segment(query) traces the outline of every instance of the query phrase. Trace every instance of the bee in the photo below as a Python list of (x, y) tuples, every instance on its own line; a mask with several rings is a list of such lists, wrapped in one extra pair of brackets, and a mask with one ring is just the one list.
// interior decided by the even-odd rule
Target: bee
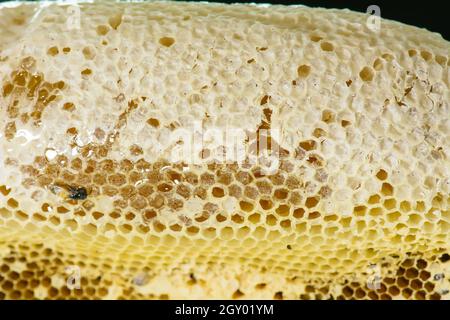
[(81, 186), (76, 186), (70, 185), (63, 183), (56, 183), (58, 184), (51, 185), (49, 188), (51, 192), (62, 197), (63, 198), (67, 198), (73, 200), (85, 200), (88, 196), (88, 192), (86, 188)]

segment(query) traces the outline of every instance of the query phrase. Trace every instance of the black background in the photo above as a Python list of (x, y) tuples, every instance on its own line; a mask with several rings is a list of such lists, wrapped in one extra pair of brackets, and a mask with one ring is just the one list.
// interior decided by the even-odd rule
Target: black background
[[(227, 0), (215, 1), (213, 0), (209, 2), (219, 2), (230, 3), (245, 2), (283, 4), (301, 4), (313, 7), (338, 8), (346, 8), (361, 12), (366, 12), (368, 5), (377, 5), (381, 8), (381, 17), (395, 20), (412, 25), (428, 29), (428, 30), (440, 33), (446, 40), (450, 40), (450, 12), (448, 0), (424, 0), (420, 1), (396, 0), (307, 0), (287, 1), (265, 0), (231, 1)], [(0, 0), (1, 3), (5, 0)]]

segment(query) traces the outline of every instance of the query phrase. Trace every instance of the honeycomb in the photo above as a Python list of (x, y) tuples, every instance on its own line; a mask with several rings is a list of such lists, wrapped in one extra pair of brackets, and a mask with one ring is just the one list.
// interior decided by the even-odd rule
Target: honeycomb
[[(315, 9), (303, 7), (241, 5), (171, 2), (108, 3), (97, 2), (73, 4), (8, 3), (0, 5), (0, 251), (0, 299), (450, 299), (450, 175), (449, 44), (439, 34), (383, 19), (378, 31), (368, 28), (366, 15), (345, 10)], [(231, 132), (243, 133), (230, 148), (228, 136)]]

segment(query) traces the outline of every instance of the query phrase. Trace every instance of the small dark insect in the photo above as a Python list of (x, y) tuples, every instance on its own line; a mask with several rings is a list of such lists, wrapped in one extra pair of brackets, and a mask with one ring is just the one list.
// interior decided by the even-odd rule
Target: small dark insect
[(74, 200), (83, 200), (87, 198), (88, 194), (88, 192), (86, 188), (78, 186), (74, 186), (63, 183), (59, 183), (49, 186), (50, 191), (55, 194), (58, 195), (63, 198), (68, 198)]
[(78, 187), (68, 186), (69, 198), (75, 200), (83, 200), (87, 198), (87, 192), (86, 188), (82, 187)]

